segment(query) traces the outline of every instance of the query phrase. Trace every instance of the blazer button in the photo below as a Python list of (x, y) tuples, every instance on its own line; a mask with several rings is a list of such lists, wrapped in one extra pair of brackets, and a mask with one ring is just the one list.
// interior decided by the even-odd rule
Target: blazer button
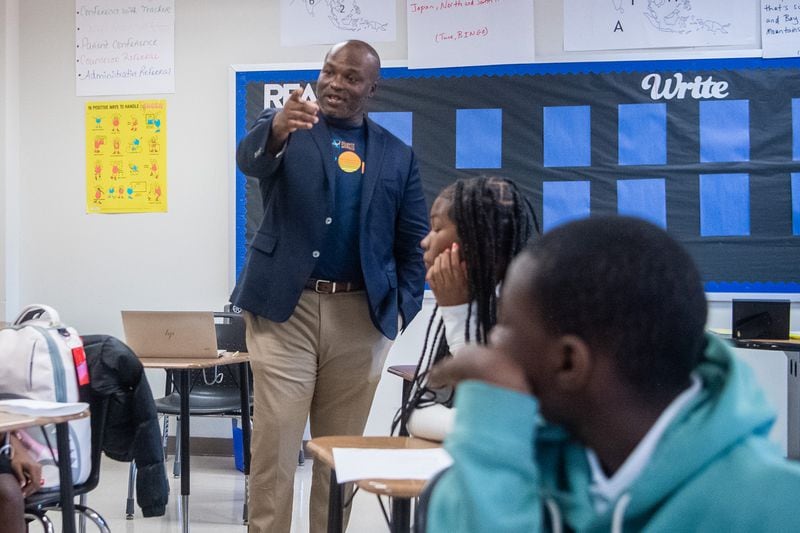
[(320, 256), (320, 252), (315, 250), (315, 251), (312, 252), (312, 257), (314, 258), (318, 258)]
[(332, 219), (331, 217), (327, 217), (325, 220), (325, 224), (328, 225), (330, 225), (332, 223)]

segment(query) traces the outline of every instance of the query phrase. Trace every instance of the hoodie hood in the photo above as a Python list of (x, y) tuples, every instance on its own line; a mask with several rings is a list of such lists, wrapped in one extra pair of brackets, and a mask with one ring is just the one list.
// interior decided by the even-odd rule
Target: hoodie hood
[(612, 519), (617, 529), (623, 521), (626, 528), (637, 530), (649, 522), (654, 513), (672, 496), (695, 478), (701, 477), (712, 465), (751, 437), (766, 437), (775, 420), (775, 415), (758, 386), (750, 368), (735, 358), (722, 340), (712, 335), (707, 335), (707, 347), (702, 360), (695, 372), (702, 381), (702, 391), (683, 408), (664, 433), (642, 473), (608, 512), (598, 516), (595, 512), (589, 494), (591, 476), (584, 447), (556, 428), (544, 427), (537, 436), (537, 451), (539, 463), (553, 467), (542, 471), (544, 494), (548, 509), (557, 504), (558, 513), (551, 513), (551, 521), (557, 514), (572, 527), (581, 531), (612, 531)]

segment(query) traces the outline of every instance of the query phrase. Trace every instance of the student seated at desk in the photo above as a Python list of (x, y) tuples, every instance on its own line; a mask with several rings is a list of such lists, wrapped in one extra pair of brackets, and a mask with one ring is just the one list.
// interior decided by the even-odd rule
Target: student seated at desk
[(12, 433), (7, 435), (0, 434), (0, 443), (5, 443), (0, 452), (0, 531), (11, 533), (21, 533), (27, 531), (24, 518), (25, 498), (37, 491), (41, 486), (41, 466), (32, 459), (20, 441)]
[(433, 203), (430, 216), (431, 230), (421, 242), (427, 271), (426, 279), (436, 299), (436, 307), (430, 321), (408, 405), (400, 409), (399, 417), (410, 415), (407, 429), (414, 436), (441, 441), (452, 426), (451, 389), (435, 391), (425, 387), (425, 377), (431, 366), (446, 356), (455, 355), (462, 346), (473, 341), (483, 345), (496, 319), (497, 290), (513, 257), (522, 250), (538, 227), (530, 205), (512, 181), (498, 177), (479, 177), (458, 180), (444, 189)]
[(766, 437), (775, 418), (751, 372), (720, 340), (704, 334), (707, 306), (700, 277), (688, 253), (661, 229), (643, 221), (616, 217), (595, 217), (552, 229), (512, 263), (501, 293), (499, 318), (487, 347), (470, 346), (432, 371), (428, 381), (433, 387), (461, 382), (456, 391), (456, 427), (444, 443), (455, 462), (433, 488), (427, 514), (428, 532), (640, 531), (687, 532), (800, 531), (797, 501), (800, 490), (800, 466), (786, 460)]

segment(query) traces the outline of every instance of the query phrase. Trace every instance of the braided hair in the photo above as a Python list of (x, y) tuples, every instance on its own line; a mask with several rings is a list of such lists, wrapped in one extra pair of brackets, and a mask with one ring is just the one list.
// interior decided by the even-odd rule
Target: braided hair
[[(534, 232), (539, 233), (539, 225), (531, 205), (513, 181), (499, 177), (479, 177), (458, 180), (441, 191), (439, 198), (449, 202), (448, 217), (454, 222), (461, 244), (462, 256), (466, 266), (469, 301), (464, 340), (486, 345), (489, 333), (497, 320), (497, 288), (504, 278), (506, 271), (514, 256), (524, 248)], [(450, 353), (444, 330), (444, 322), (438, 312), (438, 303), (434, 309), (426, 331), (423, 347), (415, 371), (408, 403), (400, 408), (392, 424), (392, 431), (403, 421), (407, 420), (414, 408), (439, 403), (452, 403), (452, 391), (443, 398), (439, 392), (426, 388), (426, 377), (431, 368)]]

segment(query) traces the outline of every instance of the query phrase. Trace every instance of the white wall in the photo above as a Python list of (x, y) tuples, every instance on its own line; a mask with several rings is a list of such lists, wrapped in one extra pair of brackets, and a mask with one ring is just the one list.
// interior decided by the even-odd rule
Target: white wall
[[(0, 96), (5, 105), (0, 107), (0, 190), (4, 190), (5, 217), (0, 217), (0, 246), (5, 245), (0, 278), (0, 305), (11, 317), (24, 303), (46, 302), (60, 310), (63, 319), (83, 333), (106, 333), (122, 337), (120, 309), (218, 310), (228, 299), (231, 276), (228, 255), (230, 247), (230, 155), (228, 69), (230, 64), (320, 62), (327, 45), (282, 49), (279, 44), (279, 2), (267, 0), (176, 0), (175, 58), (176, 94), (151, 96), (168, 100), (168, 214), (89, 215), (85, 214), (84, 105), (88, 99), (74, 96), (74, 3), (70, 0), (0, 0), (0, 36), (5, 45), (0, 53)], [(561, 49), (562, 1), (536, 2), (537, 58), (541, 61), (594, 60), (614, 58), (608, 53), (564, 53)], [(381, 382), (367, 430), (370, 434), (385, 434), (400, 397), (400, 379), (389, 375)], [(785, 365), (780, 354), (759, 352), (749, 356), (775, 403), (785, 409)], [(420, 317), (391, 352), (388, 364), (415, 363), (419, 353), (425, 317)], [(404, 60), (406, 55), (404, 2), (398, 2), (398, 42), (375, 44), (384, 60)], [(222, 436), (230, 434), (227, 421), (193, 421), (195, 435)], [(661, 52), (629, 51), (624, 58), (698, 57), (698, 50), (674, 49)], [(723, 327), (731, 320), (725, 304), (712, 304), (711, 325)], [(703, 56), (753, 55), (753, 51), (716, 49)], [(148, 373), (157, 394), (164, 388), (159, 372)], [(795, 303), (793, 329), (800, 329), (800, 311)]]
[[(3, 259), (6, 255), (5, 242), (6, 224), (5, 215), (6, 211), (5, 204), (8, 197), (6, 190), (6, 169), (5, 164), (7, 151), (6, 146), (6, 86), (7, 82), (6, 67), (9, 50), (6, 39), (7, 29), (6, 5), (5, 0), (0, 0), (0, 163), (0, 190), (3, 194), (2, 207), (0, 207), (0, 249)], [(6, 301), (5, 265), (6, 261), (2, 260), (0, 264), (0, 322), (4, 322)]]

